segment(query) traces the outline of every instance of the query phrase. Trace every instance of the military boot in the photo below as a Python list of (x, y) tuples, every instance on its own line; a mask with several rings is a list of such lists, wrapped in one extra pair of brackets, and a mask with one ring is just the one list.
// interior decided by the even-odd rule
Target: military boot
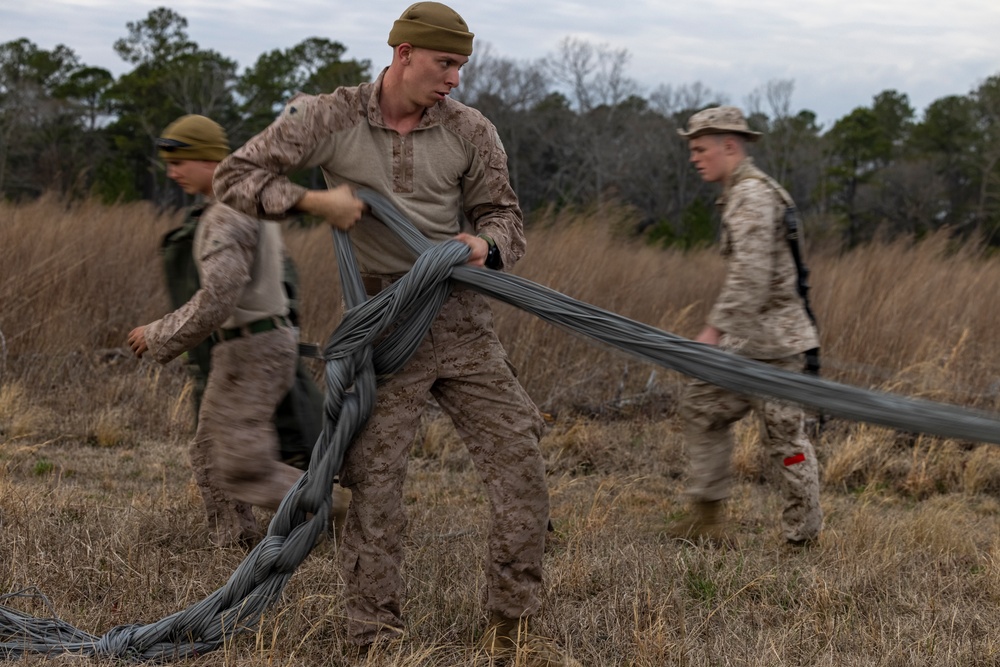
[(494, 613), (480, 647), (493, 659), (512, 666), (523, 667), (582, 667), (581, 663), (569, 656), (554, 639), (530, 633), (528, 629), (528, 620), (507, 618)]
[(724, 501), (710, 501), (708, 502), (697, 502), (693, 504), (687, 516), (677, 521), (667, 528), (667, 534), (673, 538), (697, 542), (702, 538), (712, 545), (719, 546), (736, 547), (735, 538), (727, 532), (727, 524), (724, 513)]

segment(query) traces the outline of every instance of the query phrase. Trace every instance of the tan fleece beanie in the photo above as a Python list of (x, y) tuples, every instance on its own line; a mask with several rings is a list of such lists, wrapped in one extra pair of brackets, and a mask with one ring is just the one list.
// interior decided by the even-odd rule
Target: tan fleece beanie
[(419, 2), (408, 7), (394, 24), (389, 36), (388, 44), (394, 47), (405, 42), (417, 47), (468, 56), (472, 54), (474, 33), (469, 32), (466, 22), (456, 11), (445, 5), (437, 2)]
[(160, 158), (165, 161), (170, 159), (222, 161), (230, 152), (227, 136), (223, 128), (216, 122), (204, 116), (192, 114), (177, 119), (166, 128), (156, 142)]

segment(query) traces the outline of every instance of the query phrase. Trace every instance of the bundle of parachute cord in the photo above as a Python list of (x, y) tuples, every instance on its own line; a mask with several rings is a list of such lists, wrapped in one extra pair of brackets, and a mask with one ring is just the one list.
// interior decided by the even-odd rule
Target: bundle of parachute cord
[(0, 604), (0, 659), (15, 659), (27, 654), (67, 654), (138, 662), (178, 660), (215, 650), (238, 632), (255, 630), (264, 613), (279, 600), (283, 589), (328, 525), (332, 485), (352, 440), (360, 432), (375, 406), (378, 379), (389, 376), (403, 366), (418, 346), (456, 283), (531, 313), (545, 321), (645, 361), (739, 392), (801, 404), (832, 416), (942, 437), (1000, 444), (1000, 415), (848, 386), (802, 373), (791, 373), (688, 340), (573, 299), (515, 275), (466, 265), (470, 249), (456, 240), (433, 245), (385, 199), (369, 190), (358, 193), (371, 210), (417, 257), (411, 271), (376, 296), (367, 298), (347, 234), (333, 232), (346, 310), (343, 319), (324, 347), (326, 393), (323, 431), (313, 451), (308, 471), (286, 494), (265, 534), (224, 585), (203, 600), (156, 622), (115, 626), (100, 636), (91, 635), (55, 618), (35, 618)]

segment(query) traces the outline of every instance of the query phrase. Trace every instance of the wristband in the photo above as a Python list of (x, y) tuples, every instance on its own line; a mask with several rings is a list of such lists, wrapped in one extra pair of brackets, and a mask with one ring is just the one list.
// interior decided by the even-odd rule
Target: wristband
[(496, 244), (491, 237), (484, 235), (478, 235), (488, 243), (488, 252), (484, 263), (485, 267), (495, 270), (502, 268), (502, 260), (498, 246)]

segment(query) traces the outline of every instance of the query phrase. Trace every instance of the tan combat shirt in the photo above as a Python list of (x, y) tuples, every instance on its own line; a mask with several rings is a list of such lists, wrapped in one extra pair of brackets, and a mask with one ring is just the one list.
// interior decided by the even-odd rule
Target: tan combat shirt
[[(522, 214), (508, 178), (506, 155), (494, 126), (479, 112), (447, 97), (426, 110), (419, 125), (405, 137), (386, 126), (378, 102), (384, 70), (375, 82), (353, 87), (342, 87), (329, 94), (294, 97), (274, 123), (221, 163), (215, 175), (214, 188), (220, 200), (249, 215), (269, 219), (284, 218), (306, 192), (306, 188), (293, 184), (285, 175), (319, 165), (329, 187), (344, 184), (370, 189), (388, 197), (423, 234), (433, 241), (447, 240), (462, 231), (488, 235), (497, 243), (505, 269), (511, 268), (525, 251)], [(361, 268), (366, 273), (397, 274), (409, 270), (415, 259), (398, 239), (370, 214), (366, 214), (349, 234)]]
[(194, 241), (193, 255), (199, 272), (200, 288), (186, 304), (146, 327), (145, 335), (150, 354), (160, 363), (165, 363), (198, 344), (217, 329), (239, 327), (260, 319), (288, 314), (287, 298), (282, 281), (284, 253), (280, 225), (254, 219), (214, 201), (206, 209), (200, 219)]
[(797, 271), (786, 237), (784, 218), (786, 203), (792, 201), (779, 185), (756, 167), (751, 158), (746, 158), (737, 168), (725, 185), (719, 204), (722, 209), (722, 253), (727, 259), (727, 270), (724, 285), (708, 318), (709, 324), (724, 332), (721, 342), (722, 347), (745, 356), (761, 359), (776, 359), (790, 356), (819, 346), (818, 332), (806, 313), (803, 302), (796, 289)]

